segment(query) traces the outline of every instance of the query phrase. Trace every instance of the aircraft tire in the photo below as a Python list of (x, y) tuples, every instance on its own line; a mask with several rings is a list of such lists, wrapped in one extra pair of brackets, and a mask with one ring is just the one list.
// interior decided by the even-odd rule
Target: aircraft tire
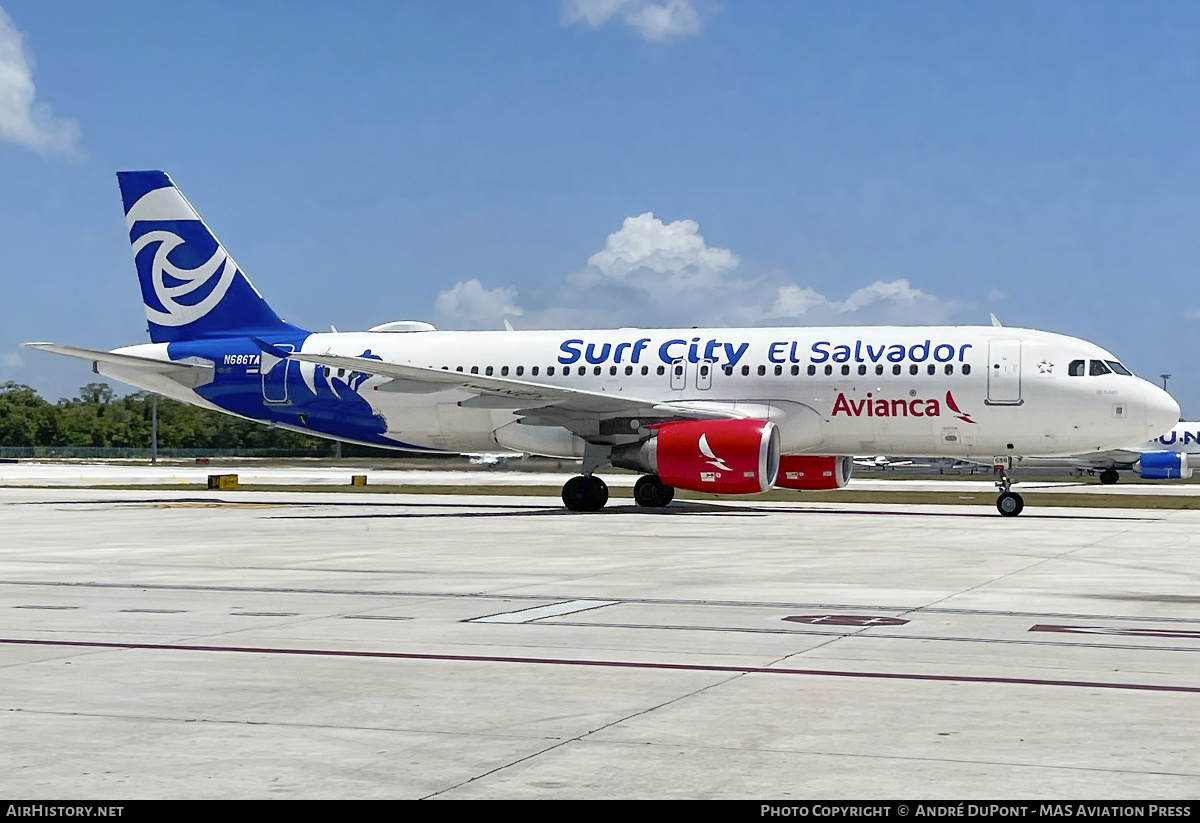
[(1001, 515), (1008, 517), (1014, 517), (1020, 514), (1023, 509), (1024, 505), (1023, 499), (1020, 494), (1013, 492), (1006, 492), (999, 495), (996, 504), (997, 508)]
[(1120, 476), (1118, 471), (1112, 468), (1107, 468), (1102, 471), (1099, 476), (1100, 483), (1104, 485), (1111, 485), (1118, 482)]
[(579, 476), (569, 479), (562, 489), (562, 498), (565, 505), (569, 510), (579, 512), (592, 512), (599, 511), (608, 501), (609, 491), (606, 483), (600, 478), (593, 476)]
[(644, 475), (635, 483), (634, 492), (635, 503), (643, 507), (663, 507), (670, 503), (674, 495), (674, 487), (667, 485), (656, 475)]

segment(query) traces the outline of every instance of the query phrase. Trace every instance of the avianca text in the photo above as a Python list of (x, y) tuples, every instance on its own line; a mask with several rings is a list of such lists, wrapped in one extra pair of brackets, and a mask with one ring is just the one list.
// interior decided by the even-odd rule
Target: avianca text
[(935, 417), (941, 415), (941, 405), (937, 399), (926, 399), (916, 398), (909, 400), (875, 398), (872, 392), (867, 392), (864, 398), (857, 400), (848, 399), (844, 393), (839, 393), (833, 407), (831, 418), (843, 414), (854, 417), (866, 416), (871, 417)]

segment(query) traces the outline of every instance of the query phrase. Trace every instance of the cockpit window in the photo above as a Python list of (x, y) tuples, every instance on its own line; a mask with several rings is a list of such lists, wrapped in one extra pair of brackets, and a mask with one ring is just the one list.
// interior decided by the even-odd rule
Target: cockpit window
[(1110, 368), (1117, 374), (1128, 376), (1132, 376), (1132, 373), (1118, 361), (1105, 361)]
[(1090, 360), (1089, 375), (1093, 376), (1097, 376), (1111, 373), (1112, 371), (1105, 363), (1104, 361), (1096, 360)]
[(1068, 371), (1069, 376), (1083, 376), (1085, 373), (1085, 360), (1075, 360), (1070, 363)]

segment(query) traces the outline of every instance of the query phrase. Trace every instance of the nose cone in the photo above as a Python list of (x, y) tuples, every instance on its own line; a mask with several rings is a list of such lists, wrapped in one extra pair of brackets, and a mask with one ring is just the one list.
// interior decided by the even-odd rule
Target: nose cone
[(1176, 400), (1164, 390), (1153, 384), (1147, 382), (1144, 403), (1146, 411), (1146, 420), (1149, 440), (1160, 436), (1174, 427), (1180, 418), (1180, 407)]

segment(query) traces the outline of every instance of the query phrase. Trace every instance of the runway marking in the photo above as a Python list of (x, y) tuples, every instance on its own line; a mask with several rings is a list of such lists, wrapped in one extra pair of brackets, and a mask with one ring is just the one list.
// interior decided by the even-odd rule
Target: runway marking
[[(317, 594), (374, 597), (479, 599), (484, 600), (556, 600), (566, 598), (551, 595), (495, 592), (468, 592), (441, 590), (405, 590), (334, 588), (175, 584), (142, 582), (122, 583), (0, 579), (0, 586), (13, 586), (182, 592), (215, 592), (281, 594)], [(809, 603), (763, 600), (728, 600), (675, 598), (630, 597), (621, 599), (620, 603), (646, 605), (685, 605), (764, 608), (792, 611), (871, 611), (908, 613), (917, 616), (930, 614), (948, 615), (1012, 616), (1045, 619), (1111, 620), (1132, 619), (1127, 615), (1095, 613), (1069, 613), (994, 609), (931, 607), (916, 605)], [(1200, 617), (1139, 616), (1137, 622), (1151, 622), (1197, 624)], [(569, 598), (589, 602), (610, 602), (602, 599)], [(334, 568), (323, 571), (344, 571)]]
[(1200, 686), (1178, 686), (1159, 684), (957, 675), (939, 675), (891, 672), (849, 671), (698, 664), (640, 662), (608, 660), (435, 654), (321, 649), (217, 646), (181, 644), (150, 644), (92, 641), (43, 640), (13, 638), (0, 638), (0, 644), (106, 649), (237, 653), (245, 654), (350, 657), (373, 659), (525, 664), (615, 668), (739, 674), (759, 674), (987, 684), (1049, 686), (1200, 694)]
[(911, 621), (899, 618), (864, 615), (827, 614), (823, 615), (789, 616), (781, 618), (785, 621), (808, 624), (868, 627), (879, 626), (897, 626), (906, 624)]
[(622, 601), (572, 600), (563, 602), (490, 615), (478, 618), (473, 618), (463, 622), (516, 624), (533, 622), (542, 618), (576, 613), (616, 604)]
[(18, 605), (13, 608), (24, 609), (64, 610), (75, 610), (80, 608), (79, 606), (69, 605)]
[(1200, 639), (1200, 631), (1134, 627), (1109, 627), (1038, 624), (1030, 628), (1029, 632), (1051, 632), (1077, 634), (1105, 635), (1146, 637), (1155, 637)]
[(353, 614), (351, 615), (342, 615), (344, 619), (386, 620), (410, 620), (414, 618), (405, 616), (381, 615)]

